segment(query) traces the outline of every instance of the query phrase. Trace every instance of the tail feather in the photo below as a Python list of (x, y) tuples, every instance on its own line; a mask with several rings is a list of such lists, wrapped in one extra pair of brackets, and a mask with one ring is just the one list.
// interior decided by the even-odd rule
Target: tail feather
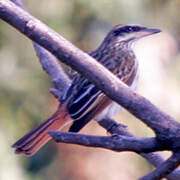
[(36, 128), (24, 136), (22, 138), (12, 145), (13, 148), (17, 148), (15, 152), (19, 154), (32, 155), (38, 151), (39, 149), (51, 139), (51, 137), (48, 133), (49, 130), (57, 130), (61, 128), (64, 124), (70, 120), (70, 118), (66, 113), (66, 108), (64, 107), (60, 107), (62, 108), (58, 108), (58, 110), (48, 119), (41, 124)]

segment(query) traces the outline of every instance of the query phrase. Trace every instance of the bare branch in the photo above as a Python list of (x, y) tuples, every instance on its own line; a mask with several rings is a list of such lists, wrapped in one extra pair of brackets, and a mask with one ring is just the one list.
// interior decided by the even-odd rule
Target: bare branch
[[(59, 60), (48, 51), (36, 43), (34, 41), (33, 43), (36, 53), (45, 72), (50, 76), (51, 80), (52, 81), (55, 88), (56, 89), (51, 89), (50, 91), (56, 98), (60, 99), (62, 95), (64, 95), (66, 91), (69, 87), (71, 83), (71, 81), (70, 79), (64, 71), (59, 62), (57, 61)], [(20, 0), (11, 0), (12, 2), (23, 9), (27, 12), (27, 11), (23, 4)]]
[[(131, 151), (135, 152), (144, 157), (158, 168), (147, 176), (143, 177), (144, 179), (149, 178), (153, 180), (160, 177), (164, 177), (165, 176), (177, 167), (178, 162), (178, 158), (176, 159), (177, 155), (169, 160), (165, 161), (161, 157), (161, 156), (156, 153), (141, 153), (144, 152), (153, 151), (157, 150), (157, 151), (164, 147), (160, 147), (155, 138), (136, 138), (134, 137), (129, 133), (124, 125), (120, 125), (118, 124), (114, 121), (110, 119), (104, 119), (100, 124), (114, 134), (116, 134), (111, 137), (101, 136), (95, 136), (85, 135), (73, 133), (64, 132), (52, 131), (49, 132), (50, 134), (56, 142), (62, 142), (66, 143), (77, 144), (92, 147), (99, 147), (108, 149), (116, 151)], [(170, 180), (175, 180), (179, 178), (180, 176), (180, 170), (178, 169), (173, 172), (167, 177)], [(121, 134), (122, 136), (117, 135), (117, 134)], [(176, 162), (173, 164), (174, 160)]]
[[(163, 164), (165, 160), (161, 157), (159, 153), (140, 153), (140, 155), (146, 159), (152, 164), (156, 167), (158, 168), (162, 166), (160, 165)], [(178, 168), (176, 169), (169, 174), (166, 178), (169, 180), (176, 180), (180, 179), (180, 169)]]
[(166, 161), (159, 165), (159, 167), (147, 175), (139, 179), (140, 180), (158, 180), (164, 177), (174, 170), (176, 168), (177, 168), (180, 162), (180, 152), (174, 152), (172, 156)]
[(147, 152), (158, 151), (163, 149), (163, 146), (159, 146), (159, 143), (157, 143), (155, 138), (141, 138), (122, 136), (117, 135), (109, 136), (96, 136), (73, 133), (68, 132), (54, 131), (49, 131), (49, 133), (53, 138), (56, 142), (63, 142), (67, 143), (76, 144), (93, 147), (99, 147), (108, 149), (116, 151), (124, 151), (143, 152)]
[[(131, 137), (135, 137), (130, 133), (129, 133), (126, 127), (126, 126), (119, 124), (113, 120), (111, 119), (104, 119), (98, 123), (112, 134), (116, 134)], [(135, 152), (137, 153), (141, 156), (143, 157), (156, 167), (161, 167), (161, 165), (165, 162), (164, 158), (161, 157), (160, 153), (149, 153)], [(168, 180), (175, 180), (180, 179), (180, 170), (178, 167), (177, 169), (170, 173), (167, 177)], [(156, 174), (156, 173), (153, 173), (152, 177), (157, 175)], [(167, 174), (166, 172), (165, 174)]]
[[(158, 142), (159, 147), (164, 147), (164, 149), (170, 149), (173, 151), (180, 149), (180, 143), (179, 139), (180, 135), (180, 124), (171, 117), (161, 111), (145, 98), (137, 94), (132, 91), (122, 82), (109, 71), (91, 57), (74, 46), (62, 37), (35, 18), (20, 8), (19, 8), (8, 0), (0, 0), (0, 17), (5, 21), (13, 26), (32, 40), (36, 42), (48, 50), (53, 54), (60, 60), (66, 64), (70, 66), (82, 74), (92, 82), (100, 89), (105, 93), (113, 100), (117, 102), (126, 109), (140, 119), (155, 131), (157, 138), (154, 142)], [(163, 167), (160, 169), (161, 175), (169, 173), (171, 171), (167, 171), (167, 167), (171, 169), (175, 168), (179, 162), (176, 152), (169, 160), (177, 159), (174, 166), (167, 166), (167, 160), (164, 164), (164, 169)], [(159, 169), (159, 168), (150, 175), (155, 176), (156, 175)], [(44, 69), (48, 69), (49, 69), (49, 65), (47, 68), (43, 65)], [(37, 55), (40, 57), (42, 55), (41, 53)]]
[[(159, 139), (167, 139), (167, 136), (171, 140), (170, 134), (174, 136), (176, 133), (176, 139), (179, 139), (180, 135), (179, 128), (180, 128), (180, 124), (171, 117), (161, 111), (155, 106), (143, 97), (135, 93), (122, 82), (108, 70), (104, 66), (100, 64), (94, 59), (74, 46), (69, 42), (35, 18), (12, 3), (8, 0), (6, 1), (0, 0), (0, 17), (2, 19), (16, 28), (32, 40), (36, 42), (51, 52), (61, 61), (75, 69), (86, 77), (91, 81), (99, 88), (103, 91), (112, 99), (117, 102), (149, 126), (156, 132)], [(180, 147), (180, 142), (175, 145)]]
[[(50, 53), (50, 52), (38, 45), (39, 44), (34, 43), (34, 48), (35, 46), (36, 53), (39, 58), (41, 64), (43, 68), (47, 73), (50, 76), (55, 88), (57, 89), (56, 92), (59, 93), (61, 93), (61, 95), (60, 94), (56, 95), (54, 90), (51, 90), (51, 93), (57, 97), (60, 98), (62, 94), (63, 95), (64, 95), (66, 91), (69, 87), (71, 85), (71, 81), (70, 79), (64, 71), (60, 64), (58, 62), (57, 58)], [(57, 91), (58, 89), (58, 92)]]

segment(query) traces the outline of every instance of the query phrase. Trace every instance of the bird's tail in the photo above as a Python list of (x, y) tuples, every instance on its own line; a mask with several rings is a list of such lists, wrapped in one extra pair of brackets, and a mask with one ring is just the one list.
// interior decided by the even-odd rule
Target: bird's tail
[(63, 106), (59, 108), (58, 109), (50, 118), (46, 120), (33, 130), (24, 136), (11, 146), (14, 148), (16, 148), (15, 152), (18, 154), (32, 155), (34, 154), (44, 145), (51, 139), (51, 137), (48, 133), (49, 130), (57, 130), (63, 127), (67, 122), (71, 120), (70, 116), (67, 115), (65, 106)]

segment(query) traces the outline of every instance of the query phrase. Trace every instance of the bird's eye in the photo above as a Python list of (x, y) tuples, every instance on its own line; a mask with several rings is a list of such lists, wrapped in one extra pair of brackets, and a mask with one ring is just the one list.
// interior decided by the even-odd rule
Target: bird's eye
[(133, 27), (129, 26), (128, 25), (127, 30), (128, 32), (132, 32), (133, 31)]
[(127, 33), (136, 32), (140, 31), (142, 29), (138, 26), (124, 26), (124, 27), (114, 30), (113, 33), (114, 36), (119, 36), (123, 35)]
[(136, 26), (127, 26), (126, 29), (127, 32), (138, 32), (140, 29), (140, 27)]

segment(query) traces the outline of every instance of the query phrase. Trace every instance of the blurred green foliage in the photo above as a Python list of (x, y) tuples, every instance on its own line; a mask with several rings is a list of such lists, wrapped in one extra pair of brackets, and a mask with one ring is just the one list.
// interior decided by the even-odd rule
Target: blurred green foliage
[[(62, 179), (74, 179), (73, 177), (64, 173), (64, 169), (63, 162), (59, 162), (55, 161), (56, 151), (53, 144), (48, 145), (41, 152), (30, 158), (15, 156), (10, 148), (11, 144), (25, 133), (33, 128), (37, 124), (54, 112), (57, 104), (53, 97), (49, 93), (49, 89), (52, 85), (49, 78), (42, 69), (33, 49), (31, 42), (21, 34), (4, 22), (0, 21), (0, 121), (0, 142), (2, 142), (0, 153), (0, 157), (2, 161), (0, 164), (0, 179), (4, 180), (15, 179), (21, 179), (25, 180), (32, 179), (36, 180), (49, 179), (55, 180)], [(180, 16), (180, 0), (135, 0), (131, 1), (123, 0), (101, 0), (97, 1), (75, 0), (53, 0), (49, 1), (39, 0), (24, 0), (23, 2), (31, 14), (38, 18), (72, 42), (84, 50), (88, 50), (95, 49), (112, 26), (116, 24), (130, 23), (141, 24), (167, 30), (175, 36), (178, 44), (180, 40), (180, 22), (178, 17)], [(57, 177), (56, 174), (61, 174), (61, 177)], [(177, 73), (180, 73), (179, 68), (177, 68)], [(9, 167), (11, 170), (11, 174), (9, 174)]]

